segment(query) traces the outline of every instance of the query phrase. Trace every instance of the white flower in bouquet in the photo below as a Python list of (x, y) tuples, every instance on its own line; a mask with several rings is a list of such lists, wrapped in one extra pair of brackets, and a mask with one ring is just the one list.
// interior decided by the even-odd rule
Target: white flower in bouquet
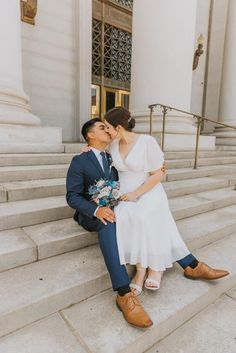
[(101, 187), (105, 184), (105, 180), (101, 179), (97, 182), (96, 186), (97, 184), (97, 187)]
[(120, 198), (120, 194), (121, 195), (119, 190), (117, 189), (113, 189), (112, 191), (112, 195), (114, 198), (114, 199), (118, 200)]
[(101, 191), (99, 195), (99, 198), (106, 197), (107, 196), (108, 197), (111, 191), (111, 187), (104, 187)]

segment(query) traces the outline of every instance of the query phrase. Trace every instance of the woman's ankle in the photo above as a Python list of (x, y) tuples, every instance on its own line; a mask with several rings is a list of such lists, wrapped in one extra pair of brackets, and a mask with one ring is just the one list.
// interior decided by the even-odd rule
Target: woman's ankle
[(147, 274), (147, 278), (151, 278), (156, 279), (156, 278), (161, 279), (163, 275), (164, 271), (160, 271), (154, 270), (150, 268), (148, 268)]

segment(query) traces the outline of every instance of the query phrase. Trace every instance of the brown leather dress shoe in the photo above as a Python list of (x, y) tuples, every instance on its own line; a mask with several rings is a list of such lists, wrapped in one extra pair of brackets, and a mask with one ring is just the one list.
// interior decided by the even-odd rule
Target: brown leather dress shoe
[(128, 293), (123, 296), (117, 295), (116, 302), (116, 303), (118, 307), (122, 312), (127, 322), (137, 327), (142, 328), (146, 328), (150, 327), (153, 323), (149, 316), (148, 315), (144, 310), (141, 305), (137, 297), (131, 292), (129, 293)]
[(212, 280), (221, 278), (226, 276), (229, 275), (229, 272), (225, 270), (217, 269), (212, 268), (203, 262), (199, 262), (197, 266), (193, 270), (189, 265), (184, 271), (184, 276), (190, 279), (201, 279)]

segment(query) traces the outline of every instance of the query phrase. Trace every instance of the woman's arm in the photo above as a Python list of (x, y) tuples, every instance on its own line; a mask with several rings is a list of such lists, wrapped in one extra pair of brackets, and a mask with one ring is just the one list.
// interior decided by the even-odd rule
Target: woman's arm
[[(88, 145), (84, 145), (80, 148), (80, 152), (82, 153), (86, 153), (90, 151), (91, 149), (89, 145), (87, 144)], [(107, 152), (109, 152), (109, 145), (106, 149)]]
[(162, 181), (163, 177), (165, 174), (164, 170), (166, 169), (161, 168), (161, 169), (151, 172), (149, 177), (144, 184), (143, 184), (138, 188), (132, 192), (122, 195), (120, 199), (123, 201), (132, 201), (143, 195), (145, 193), (149, 191), (155, 186)]

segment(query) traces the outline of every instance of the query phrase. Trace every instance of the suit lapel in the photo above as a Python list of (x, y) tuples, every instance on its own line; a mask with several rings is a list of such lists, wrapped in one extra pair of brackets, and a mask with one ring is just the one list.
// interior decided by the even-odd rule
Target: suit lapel
[(99, 172), (101, 174), (102, 178), (105, 178), (105, 175), (97, 158), (93, 152), (94, 151), (89, 151), (88, 153), (87, 151), (87, 156), (92, 162)]

